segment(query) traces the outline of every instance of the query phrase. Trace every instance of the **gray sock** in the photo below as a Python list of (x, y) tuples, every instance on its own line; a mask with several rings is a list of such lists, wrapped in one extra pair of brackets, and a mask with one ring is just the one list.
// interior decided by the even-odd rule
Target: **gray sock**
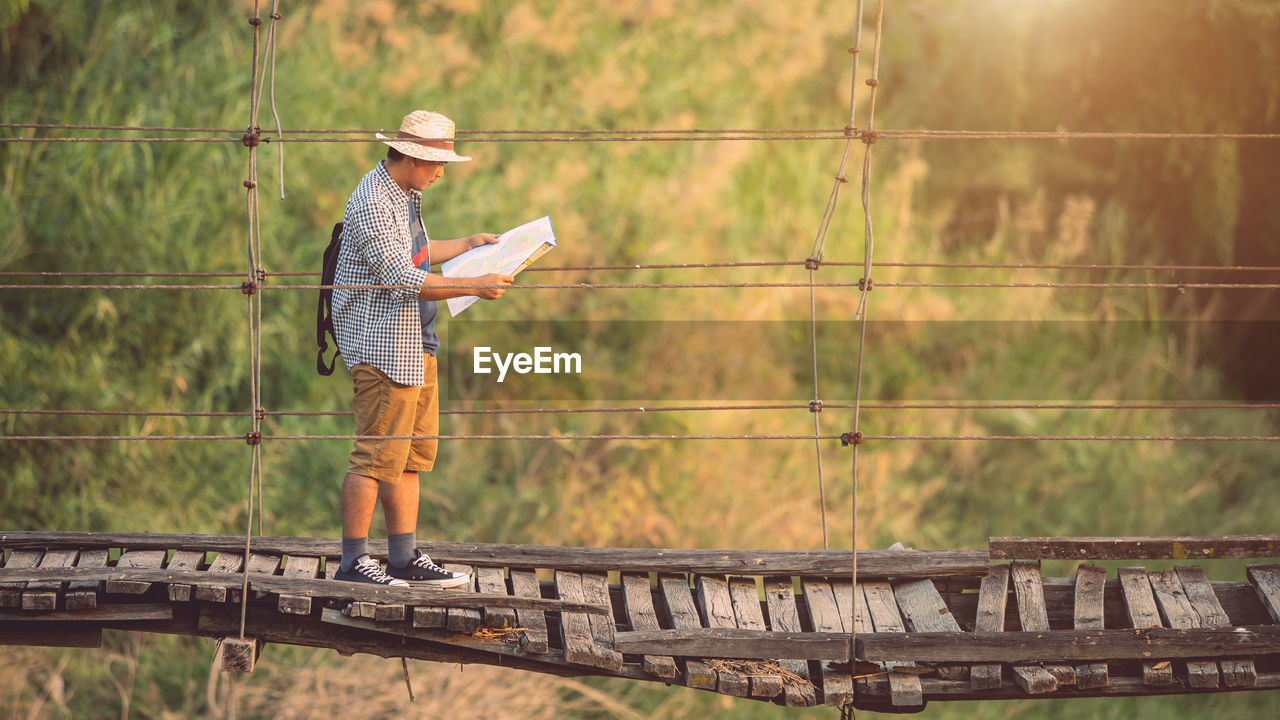
[(388, 548), (389, 564), (396, 567), (405, 567), (416, 558), (416, 534), (412, 532), (398, 534), (389, 534), (388, 539)]
[(357, 559), (362, 556), (367, 554), (367, 537), (354, 538), (342, 537), (342, 554), (339, 569), (343, 571), (349, 571)]

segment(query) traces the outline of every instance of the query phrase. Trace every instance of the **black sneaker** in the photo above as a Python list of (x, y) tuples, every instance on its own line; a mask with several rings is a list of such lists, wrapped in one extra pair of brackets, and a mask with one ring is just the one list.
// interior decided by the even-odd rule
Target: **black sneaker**
[(376, 584), (397, 587), (409, 587), (407, 582), (392, 577), (383, 571), (380, 565), (368, 555), (363, 555), (355, 561), (350, 569), (345, 571), (340, 569), (336, 572), (333, 579), (343, 581)]
[(448, 588), (466, 585), (471, 582), (471, 575), (466, 573), (457, 573), (449, 571), (437, 565), (425, 554), (420, 549), (415, 549), (416, 558), (406, 566), (397, 568), (389, 563), (386, 572), (389, 576), (434, 587)]

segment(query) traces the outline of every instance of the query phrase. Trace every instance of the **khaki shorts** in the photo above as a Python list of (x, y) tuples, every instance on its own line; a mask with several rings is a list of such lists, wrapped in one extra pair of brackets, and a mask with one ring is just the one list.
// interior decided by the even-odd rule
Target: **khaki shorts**
[[(375, 367), (360, 363), (351, 369), (354, 387), (353, 403), (355, 414), (356, 435), (383, 436), (438, 435), (438, 421), (437, 362), (434, 356), (424, 353), (424, 386), (409, 386), (396, 383)], [(436, 456), (438, 440), (434, 439), (391, 439), (383, 437), (356, 439), (349, 461), (348, 473), (369, 477), (381, 482), (398, 483), (405, 472), (426, 472), (432, 470)]]

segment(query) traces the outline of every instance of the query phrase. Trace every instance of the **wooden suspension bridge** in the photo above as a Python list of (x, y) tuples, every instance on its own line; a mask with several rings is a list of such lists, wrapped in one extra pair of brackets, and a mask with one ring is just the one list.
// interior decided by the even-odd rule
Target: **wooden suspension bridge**
[[(99, 647), (104, 629), (222, 638), (223, 668), (249, 670), (266, 643), (278, 643), (453, 663), (481, 663), (556, 675), (597, 675), (678, 685), (791, 706), (830, 705), (910, 712), (930, 701), (1170, 694), (1280, 689), (1280, 565), (1250, 565), (1240, 582), (1209, 581), (1199, 563), (1225, 558), (1280, 557), (1280, 535), (1203, 538), (992, 538), (987, 550), (859, 550), (857, 584), (850, 583), (850, 551), (663, 550), (440, 543), (425, 546), (439, 562), (474, 574), (470, 589), (387, 588), (331, 580), (340, 551), (337, 539), (253, 537), (246, 568), (243, 536), (0, 531), (0, 644)], [(1189, 564), (1161, 570), (1124, 566), (1112, 577), (1090, 560), (1171, 559)], [(1072, 578), (1041, 577), (1039, 559), (1081, 560)], [(856, 662), (849, 662), (853, 630)]]

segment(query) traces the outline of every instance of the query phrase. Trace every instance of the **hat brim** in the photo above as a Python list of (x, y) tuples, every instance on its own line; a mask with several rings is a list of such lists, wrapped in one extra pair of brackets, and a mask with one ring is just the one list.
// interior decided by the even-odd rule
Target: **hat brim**
[(423, 160), (439, 162), (467, 162), (473, 158), (467, 156), (461, 156), (450, 150), (428, 147), (418, 143), (397, 140), (375, 132), (376, 137), (387, 145), (394, 148), (403, 154)]

